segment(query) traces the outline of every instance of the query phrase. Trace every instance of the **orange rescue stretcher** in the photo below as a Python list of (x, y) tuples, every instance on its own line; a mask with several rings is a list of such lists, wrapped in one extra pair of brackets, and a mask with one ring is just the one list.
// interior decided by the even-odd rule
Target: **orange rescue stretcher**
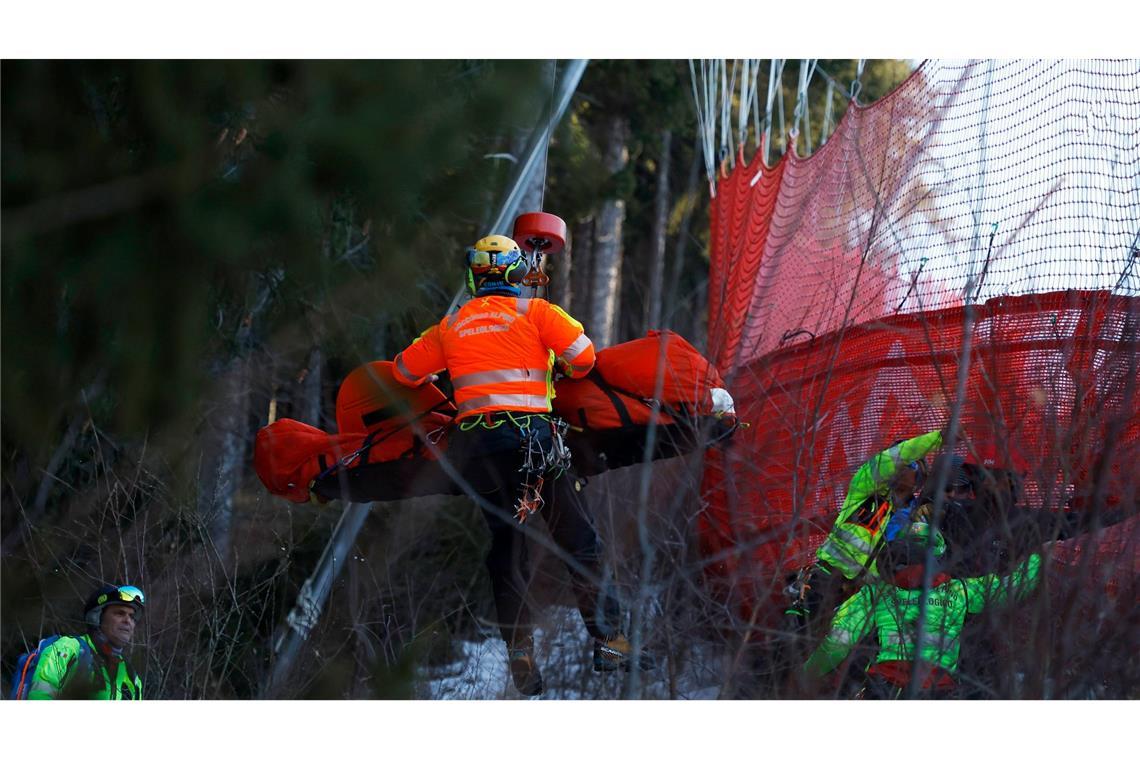
[[(463, 493), (439, 462), (447, 456), (448, 439), (455, 426), (456, 407), (435, 384), (410, 389), (392, 378), (392, 362), (378, 360), (357, 368), (343, 381), (336, 398), (337, 433), (333, 434), (291, 419), (281, 419), (262, 428), (256, 435), (254, 469), (269, 492), (299, 503), (339, 499), (361, 502), (393, 500), (437, 494)], [(704, 445), (729, 439), (737, 427), (732, 401), (717, 370), (681, 336), (665, 330), (599, 351), (595, 368), (583, 379), (558, 378), (554, 384), (553, 413), (571, 425), (566, 438), (575, 472), (585, 476), (645, 461), (649, 427), (654, 426), (652, 460), (687, 454)]]

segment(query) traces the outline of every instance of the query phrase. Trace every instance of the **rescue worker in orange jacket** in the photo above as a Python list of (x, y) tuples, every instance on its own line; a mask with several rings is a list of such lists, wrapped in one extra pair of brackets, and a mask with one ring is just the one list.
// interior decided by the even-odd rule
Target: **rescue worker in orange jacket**
[(517, 244), (506, 236), (494, 235), (480, 239), (467, 253), (467, 287), (473, 299), (426, 331), (394, 360), (396, 379), (411, 387), (431, 381), (442, 371), (449, 372), (458, 411), (456, 428), (450, 439), (448, 455), (469, 485), (494, 508), (482, 510), (493, 537), (486, 563), (491, 576), (499, 625), (508, 649), (510, 669), (516, 688), (527, 696), (540, 694), (544, 685), (534, 656), (533, 627), (527, 600), (529, 573), (526, 532), (520, 524), (538, 506), (555, 542), (564, 553), (583, 621), (595, 640), (594, 667), (599, 671), (628, 667), (631, 647), (619, 630), (620, 606), (599, 581), (603, 574), (597, 535), (581, 496), (581, 482), (566, 468), (570, 462), (550, 414), (555, 366), (570, 378), (584, 376), (594, 365), (595, 349), (580, 324), (559, 307), (539, 298), (521, 298), (520, 285), (528, 267)]

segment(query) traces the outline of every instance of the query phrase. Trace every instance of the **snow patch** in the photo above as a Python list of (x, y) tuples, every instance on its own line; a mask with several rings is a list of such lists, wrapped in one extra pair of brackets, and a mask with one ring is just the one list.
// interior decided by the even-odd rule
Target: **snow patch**
[[(577, 610), (565, 607), (552, 607), (545, 611), (544, 620), (535, 630), (536, 656), (544, 679), (545, 691), (538, 699), (570, 700), (621, 699), (629, 675), (623, 672), (597, 673), (593, 671), (593, 643), (583, 626)], [(435, 700), (479, 700), (524, 699), (513, 687), (508, 670), (506, 647), (496, 635), (483, 640), (461, 642), (459, 660), (444, 666), (425, 669), (420, 673), (427, 698)], [(693, 700), (716, 699), (720, 693), (720, 663), (709, 646), (690, 651), (683, 662), (673, 663), (675, 684), (670, 689), (670, 664), (662, 658), (655, 669), (641, 674), (642, 699), (674, 699)]]

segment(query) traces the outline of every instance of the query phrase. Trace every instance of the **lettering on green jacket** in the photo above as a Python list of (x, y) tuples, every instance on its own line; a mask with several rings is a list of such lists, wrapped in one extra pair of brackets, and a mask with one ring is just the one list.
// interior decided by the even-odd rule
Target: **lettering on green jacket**
[(968, 615), (979, 613), (988, 606), (1022, 598), (1038, 585), (1041, 574), (1042, 556), (1034, 553), (1008, 576), (991, 575), (947, 580), (927, 592), (927, 614), (923, 619), (923, 631), (919, 632), (921, 588), (902, 588), (881, 581), (863, 587), (838, 608), (829, 633), (804, 666), (809, 672), (818, 675), (828, 672), (845, 659), (857, 642), (874, 630), (880, 647), (875, 662), (913, 660), (916, 654), (921, 659), (954, 674), (958, 668), (959, 638)]

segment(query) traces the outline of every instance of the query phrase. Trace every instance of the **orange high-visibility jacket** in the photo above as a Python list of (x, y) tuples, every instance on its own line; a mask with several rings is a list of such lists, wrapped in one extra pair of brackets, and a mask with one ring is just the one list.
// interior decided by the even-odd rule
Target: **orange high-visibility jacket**
[(543, 299), (530, 299), (491, 295), (475, 298), (427, 330), (410, 346), (395, 357), (393, 376), (402, 383), (413, 387), (426, 382), (432, 374), (448, 370), (454, 389), (459, 418), (495, 411), (550, 412), (553, 395), (552, 369), (556, 360), (569, 377), (581, 377), (594, 366), (595, 351), (581, 324), (557, 306)]

